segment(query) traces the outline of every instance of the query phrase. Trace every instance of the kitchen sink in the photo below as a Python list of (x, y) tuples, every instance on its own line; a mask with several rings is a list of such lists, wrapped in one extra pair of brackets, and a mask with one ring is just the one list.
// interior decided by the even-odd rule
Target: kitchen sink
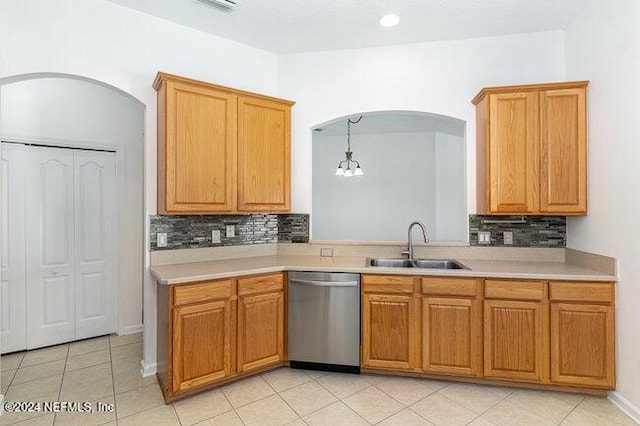
[(470, 269), (455, 260), (445, 259), (414, 259), (412, 260), (404, 259), (367, 258), (367, 266), (380, 267), (403, 268), (415, 268), (438, 269)]

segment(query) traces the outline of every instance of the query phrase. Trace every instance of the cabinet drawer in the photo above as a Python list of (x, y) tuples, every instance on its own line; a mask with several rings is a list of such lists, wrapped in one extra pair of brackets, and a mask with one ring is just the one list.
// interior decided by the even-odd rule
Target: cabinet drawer
[(410, 276), (377, 275), (376, 275), (362, 275), (362, 287), (364, 292), (389, 293), (405, 293), (410, 294), (414, 292), (414, 285), (416, 277)]
[(614, 303), (614, 284), (610, 282), (597, 283), (589, 282), (549, 282), (550, 301), (582, 301), (589, 302)]
[(264, 275), (238, 279), (238, 295), (243, 296), (251, 294), (261, 293), (265, 292), (282, 291), (284, 287), (284, 280), (282, 273)]
[(485, 280), (485, 298), (502, 299), (525, 300), (542, 300), (546, 298), (546, 293), (547, 287), (546, 282), (542, 281), (501, 280)]
[(176, 286), (174, 289), (174, 306), (182, 305), (210, 300), (229, 298), (231, 295), (232, 280), (222, 280), (221, 281), (205, 282), (196, 284), (182, 285)]
[(475, 297), (477, 293), (477, 288), (476, 279), (472, 278), (439, 278), (430, 277), (426, 278), (422, 278), (422, 293), (425, 294), (439, 295), (466, 296)]

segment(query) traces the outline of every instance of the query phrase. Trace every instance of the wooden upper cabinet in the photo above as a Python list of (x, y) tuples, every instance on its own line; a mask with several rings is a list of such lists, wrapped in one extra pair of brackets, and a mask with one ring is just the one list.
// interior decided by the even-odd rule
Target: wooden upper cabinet
[(236, 172), (236, 98), (228, 93), (178, 82), (168, 81), (161, 89), (159, 95), (159, 120), (164, 124), (160, 130), (158, 147), (159, 169), (158, 209), (160, 213), (184, 213), (229, 212), (234, 211), (236, 193), (234, 177)]
[(588, 81), (485, 88), (472, 100), (476, 107), (477, 129), (477, 206), (479, 214), (528, 214), (571, 215), (586, 214), (586, 88)]
[(540, 91), (540, 126), (541, 130), (540, 141), (541, 160), (540, 165), (540, 212), (545, 213), (586, 213), (587, 209), (586, 192), (586, 154), (586, 94), (584, 88), (572, 88), (568, 89), (548, 90)]
[(489, 122), (492, 124), (489, 129), (490, 149), (488, 155), (489, 204), (492, 211), (508, 213), (531, 213), (538, 210), (538, 178), (539, 174), (538, 151), (538, 96), (536, 92), (514, 92), (493, 95), (489, 97)]
[(158, 72), (154, 85), (158, 93), (158, 212), (162, 214), (220, 214), (240, 212), (290, 211), (290, 111), (292, 102)]
[(290, 211), (290, 106), (277, 102), (248, 97), (239, 97), (238, 104), (239, 131), (238, 136), (238, 211)]

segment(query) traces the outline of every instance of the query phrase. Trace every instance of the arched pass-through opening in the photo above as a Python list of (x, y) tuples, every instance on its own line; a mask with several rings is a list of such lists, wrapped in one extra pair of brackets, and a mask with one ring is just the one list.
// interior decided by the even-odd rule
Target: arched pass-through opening
[(430, 241), (439, 244), (461, 245), (467, 242), (466, 167), (465, 121), (440, 114), (416, 111), (373, 111), (353, 114), (329, 120), (312, 127), (312, 189), (311, 232), (314, 241), (393, 242), (407, 241), (407, 225), (417, 219), (426, 225)]
[[(10, 177), (7, 156), (9, 151), (21, 150), (18, 157), (24, 160), (26, 151), (48, 152), (71, 159), (70, 166), (79, 164), (79, 158), (86, 159), (87, 168), (73, 170), (76, 175), (82, 170), (97, 170), (95, 177), (108, 172), (100, 158), (113, 162), (113, 207), (94, 197), (85, 197), (85, 205), (78, 205), (78, 191), (89, 183), (69, 183), (69, 207), (85, 213), (82, 224), (73, 224), (75, 234), (84, 231), (83, 241), (76, 241), (78, 247), (82, 246), (87, 254), (85, 265), (70, 272), (70, 280), (79, 281), (82, 275), (94, 279), (87, 282), (85, 293), (80, 292), (72, 296), (83, 298), (82, 294), (90, 294), (91, 286), (100, 287), (101, 271), (86, 269), (102, 252), (101, 240), (105, 222), (112, 231), (113, 268), (105, 288), (111, 293), (114, 319), (109, 331), (124, 334), (142, 332), (142, 302), (144, 259), (144, 141), (145, 105), (133, 96), (111, 85), (82, 76), (54, 73), (35, 73), (0, 78), (0, 137), (3, 147), (12, 146), (6, 150), (1, 148), (3, 171), (0, 185), (3, 189), (0, 212), (2, 212), (2, 288), (0, 306), (6, 319), (14, 314), (16, 290), (9, 287), (15, 280), (26, 279), (26, 272), (21, 276), (18, 270), (29, 267), (16, 260), (16, 243), (27, 251), (27, 235), (11, 235), (9, 222), (12, 216), (9, 195), (15, 186)], [(97, 304), (85, 307), (85, 316), (90, 317), (103, 309)], [(12, 350), (3, 344), (8, 328), (3, 324), (0, 351)], [(109, 209), (113, 209), (113, 215), (107, 218), (100, 215)], [(49, 188), (48, 197), (61, 195)], [(78, 307), (78, 301), (60, 300)], [(64, 272), (59, 267), (55, 276), (60, 277)], [(50, 164), (64, 164), (63, 160), (57, 159)], [(27, 320), (17, 315), (17, 324)], [(74, 312), (74, 321), (83, 316)], [(36, 216), (30, 214), (25, 216), (25, 220)], [(49, 279), (45, 275), (37, 279)]]

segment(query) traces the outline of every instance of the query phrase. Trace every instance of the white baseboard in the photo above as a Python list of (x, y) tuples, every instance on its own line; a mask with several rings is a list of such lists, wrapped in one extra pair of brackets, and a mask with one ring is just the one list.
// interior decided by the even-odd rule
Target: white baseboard
[(143, 377), (148, 377), (153, 375), (156, 374), (157, 370), (157, 363), (147, 364), (146, 364), (144, 360), (141, 360), (141, 373)]
[(144, 331), (144, 327), (142, 323), (138, 325), (128, 326), (124, 327), (121, 334), (126, 335), (140, 333)]
[(628, 400), (617, 391), (613, 391), (608, 393), (608, 399), (612, 402), (617, 406), (635, 421), (636, 423), (640, 424), (640, 408), (637, 407)]
[(4, 412), (4, 395), (2, 394), (0, 394), (0, 416), (2, 416)]

